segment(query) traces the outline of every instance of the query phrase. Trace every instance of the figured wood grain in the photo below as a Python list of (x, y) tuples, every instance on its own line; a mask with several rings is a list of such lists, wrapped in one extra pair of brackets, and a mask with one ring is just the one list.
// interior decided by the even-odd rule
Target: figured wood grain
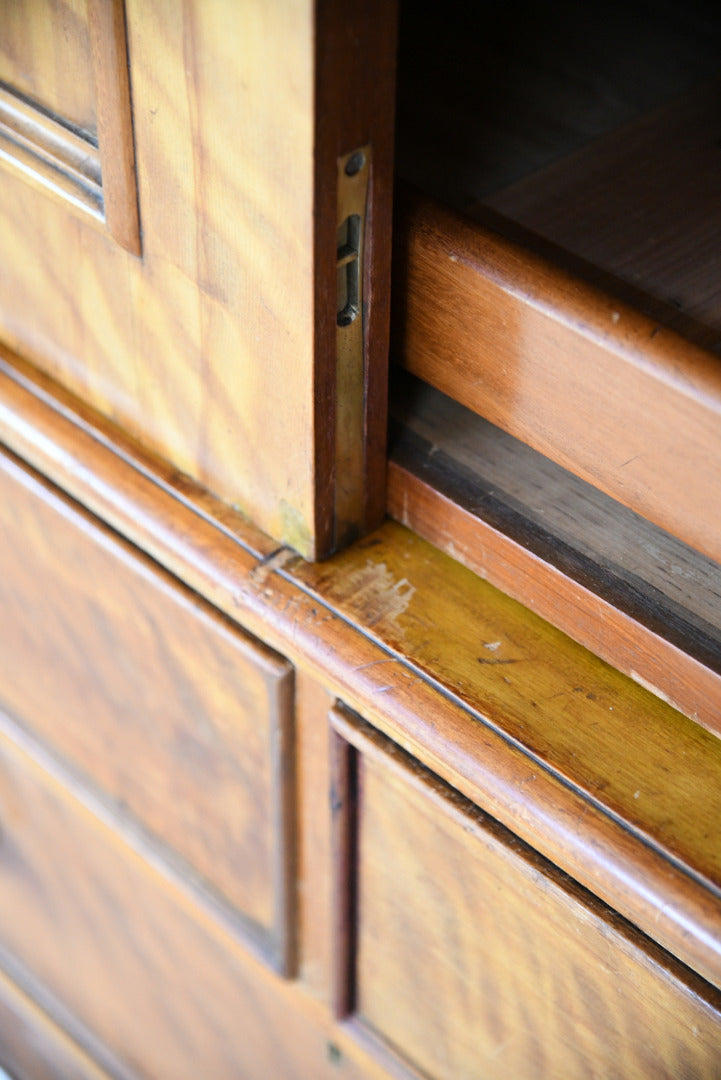
[(159, 574), (148, 562), (95, 526), (5, 459), (0, 480), (3, 496), (1, 605), (6, 619), (0, 663), (0, 701), (24, 724), (39, 735), (163, 845), (171, 862), (177, 859), (240, 918), (242, 926), (281, 968), (291, 964), (292, 842), (292, 669), (284, 660), (242, 634), (193, 596)]
[(711, 558), (720, 559), (718, 506), (719, 414), (721, 410), (721, 370), (717, 358), (637, 312), (490, 231), (451, 214), (426, 199), (409, 195), (396, 215), (399, 240), (395, 292), (399, 299), (395, 344), (407, 369)]
[(554, 624), (566, 633), (715, 732), (721, 733), (721, 582), (719, 566), (425, 384), (406, 378), (394, 390), (392, 410), (395, 422), (389, 467), (389, 513)]
[[(258, 522), (265, 531), (313, 557), (333, 547), (335, 491), (334, 417), (336, 397), (336, 205), (337, 157), (372, 142), (374, 162), (368, 217), (369, 239), (366, 249), (366, 356), (361, 403), (367, 488), (359, 530), (381, 519), (384, 509), (384, 459), (391, 183), (394, 4), (316, 9), (310, 0), (269, 5), (260, 0), (241, 5), (196, 0), (183, 6), (161, 0), (125, 4), (132, 99), (132, 141), (127, 109), (118, 125), (124, 91), (119, 8), (104, 4), (102, 39), (113, 42), (98, 89), (102, 117), (109, 113), (119, 135), (111, 150), (102, 124), (100, 153), (114, 192), (116, 175), (130, 176), (130, 149), (135, 148), (138, 204), (142, 221), (143, 259), (139, 260), (8, 174), (0, 180), (0, 337), (44, 372), (124, 427), (130, 435)], [(133, 185), (122, 182), (124, 215), (129, 222)]]
[(366, 727), (351, 737), (358, 749), (357, 860), (357, 951), (354, 968), (358, 1019), (433, 1080), (468, 1080), (479, 1077), (586, 1077), (591, 1072), (628, 1077), (717, 1076), (721, 1057), (721, 996), (490, 819)]
[[(716, 985), (721, 985), (720, 907), (711, 858), (716, 848), (713, 804), (721, 787), (719, 741), (650, 695), (402, 527), (391, 523), (323, 568), (307, 567), (287, 549), (277, 549), (237, 515), (223, 514), (198, 486), (136, 454), (125, 437), (117, 455), (112, 454), (109, 425), (94, 430), (88, 409), (79, 419), (8, 375), (0, 381), (4, 438), (145, 550), (160, 564), (315, 678), (457, 788)], [(524, 643), (524, 660), (514, 665), (478, 664), (479, 646), (506, 641)], [(549, 678), (556, 688), (541, 696)]]
[[(62, 210), (71, 207), (108, 231), (120, 245), (136, 255), (141, 254), (125, 22), (124, 0), (92, 0), (73, 9), (72, 5), (22, 3), (11, 12), (0, 12), (0, 23), (5, 39), (4, 54), (0, 54), (0, 71), (7, 66), (10, 82), (0, 83), (0, 162), (36, 189), (54, 198)], [(63, 93), (62, 80), (87, 97), (86, 119), (80, 123), (76, 99)], [(36, 93), (27, 96), (28, 81), (42, 91), (47, 81), (48, 92), (38, 102)], [(83, 60), (92, 62), (86, 72)]]
[[(123, 1072), (167, 1080), (184, 1080), (201, 1074), (219, 1078), (299, 1080), (308, 1076), (328, 1080), (341, 1074), (352, 1080), (381, 1075), (370, 1059), (341, 1032), (333, 1033), (326, 1014), (314, 1001), (252, 959), (210, 914), (169, 883), (113, 825), (113, 816), (59, 764), (4, 717), (0, 715), (0, 803), (3, 815), (3, 841), (0, 853), (0, 944), (9, 957), (19, 957), (29, 976), (118, 1058)], [(336, 1053), (328, 1052), (332, 1037)]]
[(4, 0), (0, 13), (0, 81), (13, 88), (51, 114), (65, 118), (70, 124), (88, 134), (95, 136), (97, 123), (87, 4), (86, 0)]

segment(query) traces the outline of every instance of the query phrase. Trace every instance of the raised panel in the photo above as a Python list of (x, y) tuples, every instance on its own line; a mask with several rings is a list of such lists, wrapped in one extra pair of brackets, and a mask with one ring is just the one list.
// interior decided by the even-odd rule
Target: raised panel
[[(5, 344), (157, 454), (239, 509), (275, 538), (292, 545), (307, 557), (318, 557), (381, 520), (385, 511), (385, 458), (396, 3), (334, 3), (198, 0), (179, 5), (171, 0), (90, 0), (88, 11), (97, 107), (102, 198), (107, 227), (118, 242), (68, 211), (67, 203), (44, 197), (27, 183), (28, 171), (0, 170), (0, 336)], [(338, 163), (364, 145), (373, 150), (365, 210), (362, 328), (351, 373), (336, 340)], [(120, 236), (136, 204), (128, 178), (136, 176), (142, 237)], [(362, 444), (347, 453), (349, 415)], [(347, 521), (347, 487), (353, 487), (352, 521)]]
[(68, 124), (90, 135), (97, 135), (97, 120), (94, 89), (87, 0), (4, 0), (0, 5), (0, 80), (47, 112), (64, 118)]
[(123, 248), (140, 255), (140, 240), (124, 0), (21, 0), (17, 3), (0, 5), (0, 166), (56, 200), (64, 210), (79, 211), (84, 220), (101, 225)]
[(170, 886), (127, 835), (120, 835), (99, 801), (74, 786), (72, 778), (0, 713), (0, 817), (4, 829), (0, 849), (0, 949), (23, 969), (34, 993), (58, 1005), (63, 1023), (68, 1018), (115, 1062), (109, 1072), (119, 1080), (141, 1077), (157, 1080), (268, 1080), (330, 1080), (341, 1075), (353, 1080), (375, 1074), (352, 1056), (328, 1050), (329, 1025), (323, 1012), (288, 983), (257, 962), (186, 894)]
[(0, 703), (74, 768), (82, 783), (92, 785), (125, 819), (147, 832), (164, 860), (189, 875), (226, 910), (277, 965), (288, 966), (290, 954), (291, 840), (291, 755), (293, 671), (289, 663), (243, 633), (207, 605), (12, 462), (0, 460), (0, 607), (4, 616), (0, 633)]
[(351, 929), (339, 941), (347, 963), (339, 968), (340, 1005), (361, 1037), (374, 1041), (383, 1053), (406, 1063), (410, 1072), (438, 1080), (489, 1080), (494, 1077), (663, 1077), (716, 1077), (721, 1067), (721, 996), (506, 830), (387, 741), (341, 711), (334, 718), (348, 757), (351, 780), (340, 786), (348, 816), (345, 828), (351, 850), (346, 863), (357, 866), (357, 885), (350, 898), (338, 895)]

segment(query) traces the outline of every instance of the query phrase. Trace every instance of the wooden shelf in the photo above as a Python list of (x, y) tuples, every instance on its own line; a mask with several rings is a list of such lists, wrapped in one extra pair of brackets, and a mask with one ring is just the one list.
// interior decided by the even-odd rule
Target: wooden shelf
[(721, 734), (721, 567), (444, 395), (398, 371), (393, 394), (389, 476), (389, 513), (554, 624), (566, 633), (716, 733)]

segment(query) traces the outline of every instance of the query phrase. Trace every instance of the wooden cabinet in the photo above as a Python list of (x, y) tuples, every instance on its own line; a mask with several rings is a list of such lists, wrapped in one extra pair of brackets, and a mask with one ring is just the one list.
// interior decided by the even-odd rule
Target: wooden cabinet
[[(16, 1080), (40, 1077), (284, 1078), (713, 1077), (721, 1071), (721, 728), (715, 485), (718, 370), (709, 346), (626, 306), (503, 233), (398, 188), (393, 357), (447, 391), (469, 380), (474, 393), (450, 403), (401, 375), (394, 393), (387, 521), (384, 514), (396, 13), (392, 4), (135, 0), (19, 1), (0, 10), (0, 1052), (0, 1067)], [(650, 446), (615, 508), (627, 444), (587, 486), (615, 431)], [(573, 370), (581, 394), (615, 406), (592, 429), (563, 378)], [(542, 464), (489, 432), (491, 420), (555, 460)], [(677, 468), (664, 416), (684, 415), (689, 435)], [(459, 36), (450, 5), (439, 55)], [(698, 484), (670, 496), (698, 466)], [(576, 529), (581, 505), (596, 528)], [(662, 563), (683, 567), (669, 586)], [(402, 57), (418, 45), (406, 26)], [(433, 25), (418, 7), (418, 35)], [(576, 472), (569, 489), (558, 465)]]

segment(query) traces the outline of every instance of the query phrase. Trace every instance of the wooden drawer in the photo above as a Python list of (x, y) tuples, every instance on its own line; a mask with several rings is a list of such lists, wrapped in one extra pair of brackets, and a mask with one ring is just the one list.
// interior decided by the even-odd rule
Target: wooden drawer
[(232, 914), (273, 963), (287, 968), (290, 946), (288, 923), (290, 846), (286, 821), (292, 798), (289, 758), (292, 720), (292, 668), (287, 662), (245, 634), (137, 552), (7, 457), (0, 459), (0, 704), (22, 725), (39, 736), (130, 825), (139, 828), (164, 861), (186, 879), (190, 877)]
[[(339, 1013), (351, 1016), (350, 1024), (385, 1056), (397, 1056), (411, 1074), (441, 1080), (520, 1077), (608, 1078), (717, 1077), (721, 1070), (721, 996), (603, 904), (389, 742), (343, 711), (334, 710), (333, 722), (339, 734), (337, 792), (346, 814), (340, 814), (338, 897), (340, 925)], [(343, 884), (350, 864), (358, 866), (355, 891), (349, 896)]]
[[(295, 986), (249, 956), (246, 950), (184, 892), (174, 888), (127, 835), (119, 834), (102, 803), (80, 787), (72, 790), (73, 778), (45, 749), (0, 713), (0, 954), (3, 966), (20, 971), (31, 996), (46, 1003), (59, 1024), (68, 1028), (86, 1052), (107, 1063), (107, 1072), (118, 1080), (144, 1077), (153, 1080), (251, 1080), (312, 1078), (358, 1080), (367, 1073), (344, 1057), (340, 1068), (328, 1051), (329, 1024), (314, 1003), (305, 1001)], [(64, 1078), (61, 1057), (51, 1054), (52, 1076)], [(100, 1079), (79, 1069), (68, 1074), (85, 1080)], [(3, 1031), (2, 996), (0, 982), (0, 1039)], [(39, 1067), (27, 1080), (43, 1076)], [(28, 1050), (20, 1040), (17, 1053)]]

